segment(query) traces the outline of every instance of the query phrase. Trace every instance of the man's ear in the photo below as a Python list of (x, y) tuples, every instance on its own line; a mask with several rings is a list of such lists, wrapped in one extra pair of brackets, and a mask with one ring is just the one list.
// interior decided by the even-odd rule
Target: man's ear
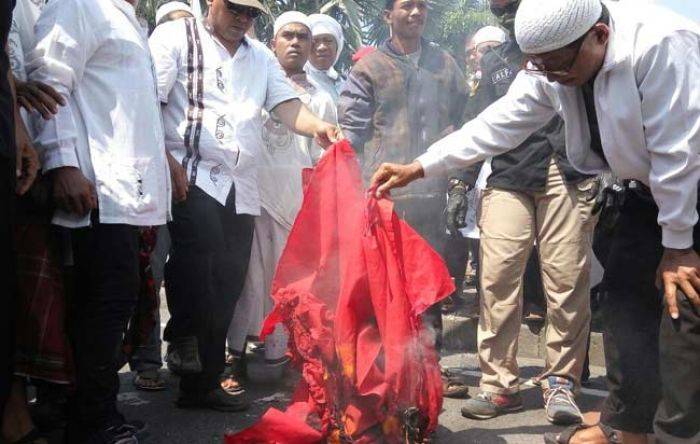
[(392, 18), (391, 11), (389, 10), (384, 10), (382, 14), (384, 22), (390, 27), (391, 27), (392, 22)]
[(599, 23), (594, 26), (597, 41), (601, 44), (607, 44), (609, 40), (610, 36), (610, 28), (606, 25), (602, 23)]
[(277, 55), (276, 52), (276, 38), (273, 38), (270, 42), (270, 48), (275, 55)]

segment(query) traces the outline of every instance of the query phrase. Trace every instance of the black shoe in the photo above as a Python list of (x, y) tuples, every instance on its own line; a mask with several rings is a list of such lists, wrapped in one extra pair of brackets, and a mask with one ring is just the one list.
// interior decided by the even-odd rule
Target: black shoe
[(178, 375), (196, 374), (202, 372), (202, 365), (199, 357), (197, 337), (184, 337), (175, 339), (168, 344), (166, 359), (168, 369), (173, 373)]
[(178, 408), (204, 409), (208, 409), (225, 412), (238, 412), (246, 410), (250, 407), (245, 393), (235, 394), (229, 393), (219, 386), (212, 390), (204, 393), (196, 392), (182, 392), (177, 402)]

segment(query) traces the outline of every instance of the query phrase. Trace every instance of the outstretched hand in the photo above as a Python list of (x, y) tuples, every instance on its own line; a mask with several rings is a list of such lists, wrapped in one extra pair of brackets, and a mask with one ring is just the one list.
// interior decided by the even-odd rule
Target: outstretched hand
[[(679, 319), (678, 298), (684, 294), (693, 305), (700, 310), (700, 257), (693, 249), (681, 250), (670, 249), (666, 248), (664, 252), (662, 259), (657, 272), (657, 286), (663, 286), (667, 309), (673, 319)], [(679, 295), (679, 290), (683, 293)]]
[(339, 141), (341, 137), (339, 129), (334, 125), (324, 122), (315, 132), (314, 136), (315, 142), (319, 145), (324, 149), (326, 149), (335, 143)]
[(424, 176), (423, 166), (416, 161), (412, 163), (405, 165), (385, 163), (380, 166), (373, 176), (371, 182), (370, 189), (376, 189), (376, 197), (381, 198), (392, 189), (403, 187)]

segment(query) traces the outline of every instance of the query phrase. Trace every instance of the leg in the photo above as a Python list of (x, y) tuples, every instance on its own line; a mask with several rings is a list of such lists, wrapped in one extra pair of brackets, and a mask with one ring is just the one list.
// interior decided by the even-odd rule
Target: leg
[(567, 185), (556, 163), (552, 162), (548, 177), (547, 188), (537, 201), (538, 247), (547, 308), (547, 329), (546, 334), (547, 360), (543, 380), (548, 377), (563, 378), (571, 383), (571, 389), (579, 389), (583, 363), (585, 359), (591, 315), (589, 290), (590, 284), (591, 250), (592, 231), (595, 221), (592, 211), (593, 202), (588, 202), (588, 192), (593, 184), (592, 179), (577, 185)]
[(120, 421), (116, 406), (119, 383), (115, 357), (128, 321), (133, 312), (138, 292), (138, 228), (133, 226), (100, 224), (94, 215), (91, 228), (72, 230), (73, 248), (76, 275), (75, 292), (71, 301), (73, 308), (71, 323), (71, 333), (75, 356), (76, 374), (76, 388), (71, 404), (71, 416), (68, 432), (73, 442), (79, 442), (88, 431), (94, 433)]
[(652, 422), (660, 397), (660, 385), (658, 348), (659, 328), (662, 307), (658, 291), (655, 286), (655, 273), (662, 253), (661, 242), (661, 231), (656, 220), (658, 211), (652, 202), (628, 190), (625, 203), (613, 235), (606, 262), (603, 282), (605, 290), (601, 303), (604, 326), (604, 339), (609, 395), (602, 409), (601, 422), (621, 431), (640, 435), (652, 432)]
[(482, 372), (481, 385), (482, 391), (501, 394), (511, 394), (519, 392), (517, 357), (517, 342), (521, 323), (522, 301), (522, 278), (528, 258), (531, 252), (535, 230), (534, 224), (535, 212), (533, 199), (528, 194), (488, 188), (483, 195), (480, 225), (481, 231), (481, 308), (477, 339), (480, 364)]
[(660, 331), (660, 368), (662, 392), (663, 398), (656, 415), (654, 427), (655, 434), (659, 442), (700, 442), (700, 311), (685, 299), (679, 303), (681, 318), (675, 322), (664, 308)]
[(13, 236), (12, 232), (13, 228), (14, 208), (15, 203), (14, 192), (14, 173), (15, 169), (14, 160), (0, 156), (0, 208), (4, 209), (0, 217), (0, 282), (4, 283), (4, 289), (0, 298), (0, 363), (0, 413), (2, 413), (10, 392), (13, 370), (12, 365), (14, 354), (15, 330), (14, 324), (16, 295), (15, 284), (15, 260)]

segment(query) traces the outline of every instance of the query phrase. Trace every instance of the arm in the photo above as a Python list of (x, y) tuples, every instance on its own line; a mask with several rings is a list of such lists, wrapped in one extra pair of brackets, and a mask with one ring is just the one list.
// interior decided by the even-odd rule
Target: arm
[(315, 139), (319, 145), (326, 148), (337, 140), (337, 129), (335, 125), (323, 121), (313, 113), (298, 99), (293, 99), (281, 103), (274, 108), (273, 111), (280, 121), (296, 133), (303, 136)]
[(338, 108), (338, 121), (344, 136), (348, 139), (353, 148), (358, 151), (362, 151), (364, 144), (372, 138), (373, 131), (372, 118), (375, 106), (373, 88), (371, 81), (361, 70), (356, 68), (350, 74), (341, 90)]
[(678, 32), (668, 37), (643, 58), (639, 67), (638, 75), (641, 80), (639, 88), (642, 99), (642, 113), (648, 150), (651, 155), (650, 187), (659, 209), (658, 221), (662, 229), (665, 251), (658, 269), (657, 280), (659, 285), (663, 284), (666, 303), (672, 318), (679, 318), (677, 295), (679, 289), (699, 308), (700, 304), (700, 258), (694, 248), (693, 230), (698, 221), (697, 206), (697, 193), (700, 176), (700, 89), (697, 82), (700, 72), (700, 55), (697, 48), (700, 39), (696, 34), (688, 32)]
[(16, 161), (16, 174), (18, 181), (16, 192), (20, 196), (26, 193), (31, 187), (37, 176), (39, 168), (39, 163), (38, 156), (32, 144), (19, 111), (19, 107), (16, 100), (15, 79), (11, 69), (8, 73), (8, 81), (10, 85), (12, 96), (12, 102), (14, 111), (15, 133), (17, 150)]
[[(185, 32), (183, 19), (163, 24), (155, 29), (149, 40), (149, 45), (156, 75), (158, 95), (162, 108), (167, 107), (169, 95), (177, 80), (180, 67), (180, 45)], [(189, 180), (185, 169), (179, 161), (172, 156), (166, 148), (166, 153), (172, 184), (172, 197), (175, 202), (181, 202), (186, 200), (189, 189)]]
[(69, 99), (73, 91), (81, 81), (86, 64), (100, 43), (100, 39), (94, 30), (99, 28), (93, 20), (86, 16), (87, 2), (67, 1), (51, 2), (45, 8), (36, 26), (37, 44), (33, 59), (29, 64), (30, 79), (49, 85), (61, 95), (67, 106), (59, 107), (54, 119), (38, 122), (37, 148), (41, 157), (44, 171), (50, 171), (53, 183), (54, 196), (57, 206), (73, 214), (84, 215), (97, 206), (97, 200), (94, 186), (81, 172), (75, 145), (77, 136), (77, 131)]
[(489, 107), (475, 119), (469, 122), (460, 129), (432, 145), (426, 153), (408, 165), (383, 164), (373, 177), (372, 186), (377, 188), (377, 194), (381, 196), (392, 188), (405, 186), (409, 183), (422, 177), (438, 177), (453, 168), (465, 168), (476, 163), (511, 150), (523, 143), (530, 135), (547, 124), (556, 113), (540, 81), (532, 75), (522, 72), (516, 78), (507, 95)]

